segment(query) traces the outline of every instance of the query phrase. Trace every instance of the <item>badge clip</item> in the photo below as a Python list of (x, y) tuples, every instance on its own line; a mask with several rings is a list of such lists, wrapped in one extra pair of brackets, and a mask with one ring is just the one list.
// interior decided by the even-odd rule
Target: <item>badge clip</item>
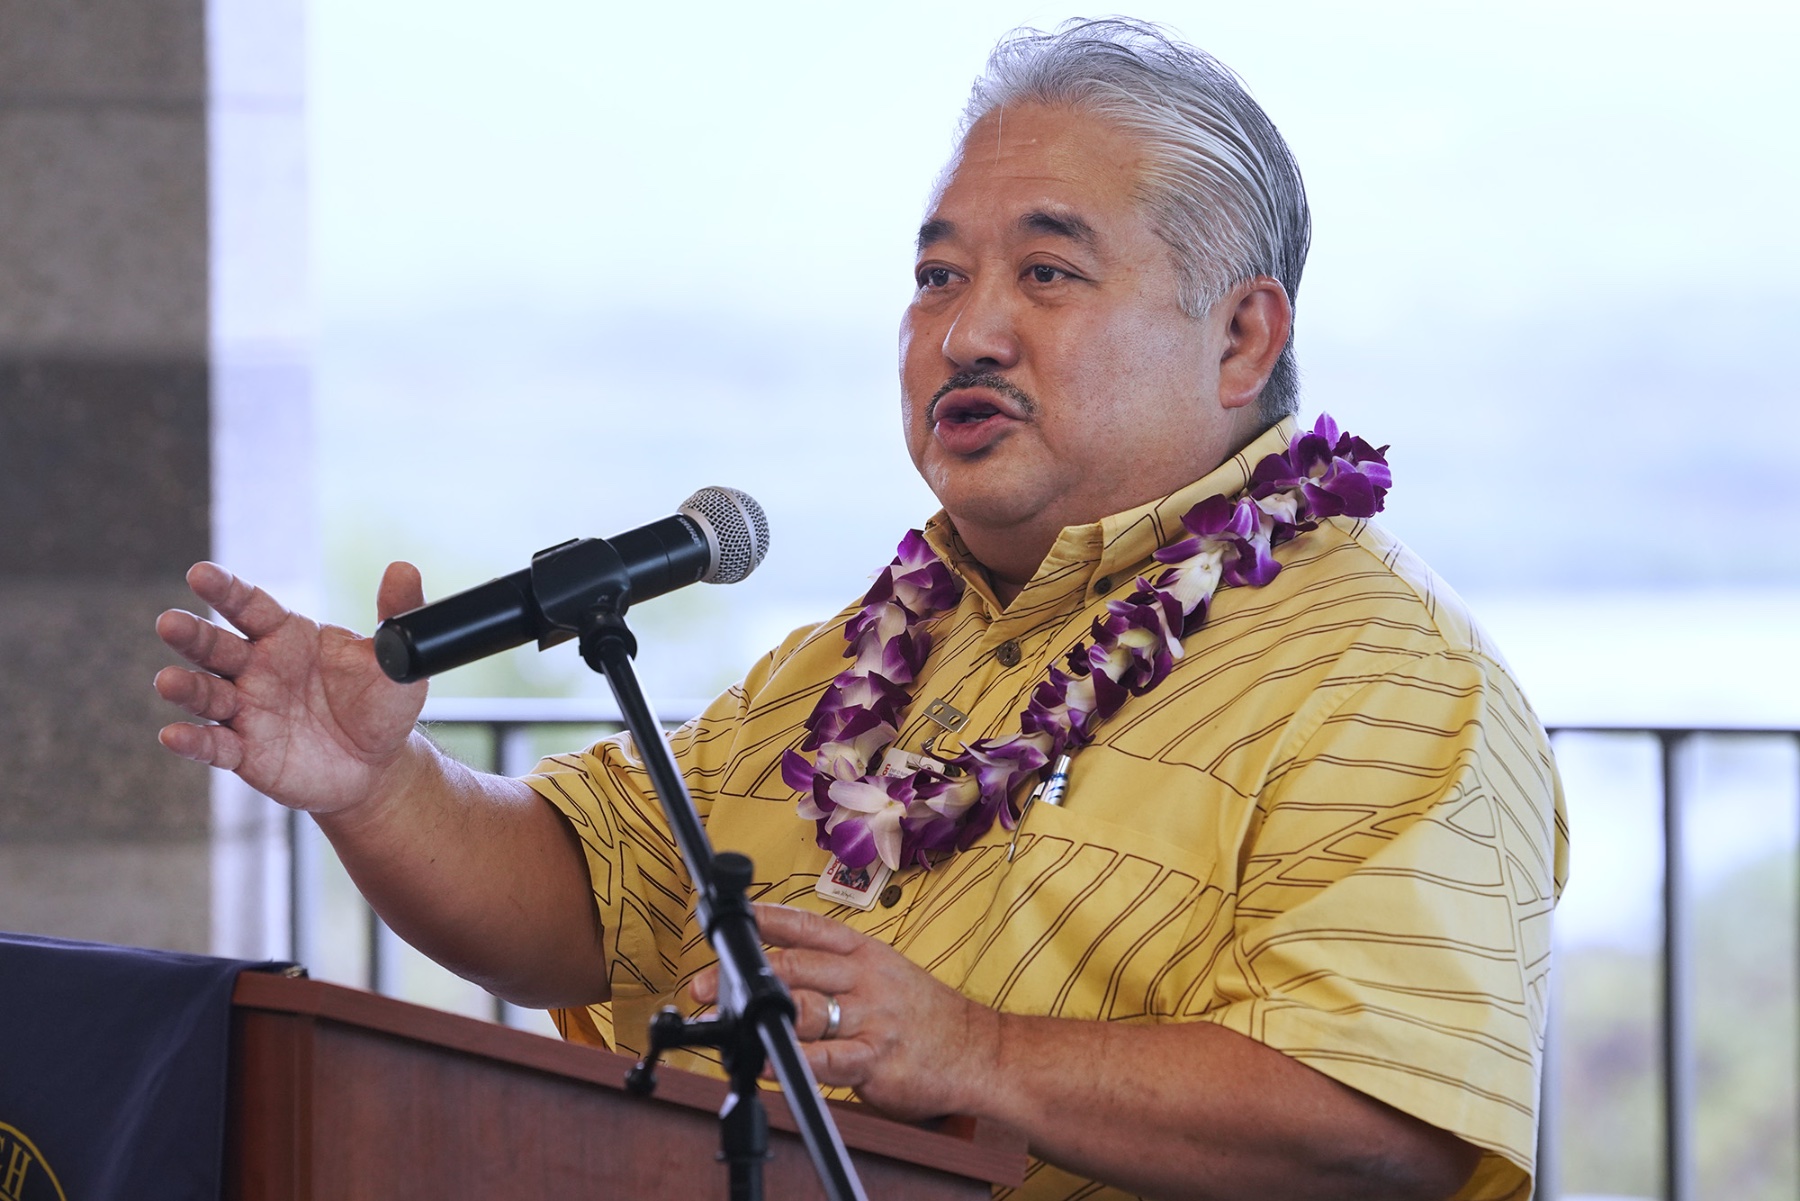
[[(946, 734), (957, 734), (968, 724), (969, 716), (942, 698), (938, 698), (928, 702), (923, 715), (940, 728), (923, 742), (921, 750), (924, 755), (930, 756), (937, 753), (936, 742)], [(949, 774), (959, 774), (959, 769), (955, 769)]]
[(942, 698), (930, 700), (924, 711), (925, 716), (946, 731), (952, 733), (959, 732), (968, 724), (969, 715), (958, 709)]

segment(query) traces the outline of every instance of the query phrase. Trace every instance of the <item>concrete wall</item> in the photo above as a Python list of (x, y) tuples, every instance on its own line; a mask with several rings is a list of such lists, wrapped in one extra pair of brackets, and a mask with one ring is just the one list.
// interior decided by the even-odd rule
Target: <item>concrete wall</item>
[(209, 946), (209, 797), (206, 771), (160, 752), (154, 733), (167, 716), (148, 683), (166, 659), (149, 628), (157, 612), (184, 599), (183, 570), (210, 549), (206, 67), (202, 0), (0, 0), (0, 927), (191, 949)]

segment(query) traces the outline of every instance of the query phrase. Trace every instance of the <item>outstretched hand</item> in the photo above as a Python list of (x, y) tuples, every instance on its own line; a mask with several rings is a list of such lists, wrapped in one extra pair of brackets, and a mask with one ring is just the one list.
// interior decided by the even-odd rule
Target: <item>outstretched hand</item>
[[(762, 940), (778, 949), (769, 954), (770, 965), (792, 992), (798, 1009), (795, 1027), (816, 1078), (823, 1084), (855, 1087), (860, 1098), (898, 1119), (914, 1120), (970, 1111), (998, 1065), (1000, 1014), (961, 996), (887, 945), (821, 915), (780, 905), (754, 905)], [(717, 1000), (717, 967), (696, 975), (691, 987), (695, 1000), (708, 1004)], [(838, 1003), (840, 1024), (829, 1039), (825, 1039), (830, 998)]]
[[(182, 610), (165, 611), (155, 624), (162, 641), (201, 670), (167, 667), (155, 677), (155, 689), (165, 699), (214, 725), (172, 724), (160, 731), (160, 742), (178, 755), (235, 772), (252, 787), (293, 808), (322, 814), (346, 809), (377, 793), (384, 774), (396, 766), (425, 700), (425, 684), (396, 685), (379, 670), (371, 640), (336, 626), (324, 626), (285, 608), (265, 592), (210, 562), (191, 567), (186, 578), (195, 595), (228, 621), (239, 633)], [(411, 564), (395, 563), (386, 570), (378, 594), (378, 614), (382, 620), (424, 603), (420, 574)]]

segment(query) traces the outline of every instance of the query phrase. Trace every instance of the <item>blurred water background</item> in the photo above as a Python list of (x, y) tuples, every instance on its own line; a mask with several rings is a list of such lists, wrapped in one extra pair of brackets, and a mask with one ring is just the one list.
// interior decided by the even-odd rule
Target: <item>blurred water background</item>
[[(526, 0), (499, 9), (459, 2), (314, 0), (310, 10), (316, 402), (328, 617), (367, 630), (381, 565), (410, 558), (437, 596), (522, 565), (537, 547), (664, 517), (698, 485), (743, 487), (769, 510), (775, 546), (759, 573), (734, 589), (689, 589), (633, 612), (651, 694), (694, 698), (716, 692), (787, 629), (838, 609), (935, 505), (908, 465), (898, 434), (894, 340), (925, 190), (949, 151), (961, 102), (991, 43), (1011, 26), (1056, 23), (1068, 10), (989, 0), (881, 4), (621, 6)], [(1132, 14), (1164, 22), (1237, 69), (1293, 145), (1307, 179), (1317, 231), (1297, 310), (1305, 404), (1392, 448), (1396, 485), (1387, 522), (1471, 601), (1549, 723), (1800, 728), (1800, 480), (1793, 329), (1800, 317), (1798, 9), (1791, 3), (1300, 3), (1267, 8), (1153, 1)], [(1795, 851), (1800, 771), (1792, 740), (1745, 733), (1703, 740), (1692, 750), (1691, 885), (1700, 906), (1701, 1194), (1740, 1199), (1795, 1196)], [(1558, 918), (1562, 1195), (1657, 1195), (1655, 962), (1660, 861), (1654, 743), (1647, 738), (1567, 734), (1558, 744), (1574, 833), (1573, 880)], [(521, 652), (442, 678), (439, 692), (472, 696), (599, 694), (573, 654)]]

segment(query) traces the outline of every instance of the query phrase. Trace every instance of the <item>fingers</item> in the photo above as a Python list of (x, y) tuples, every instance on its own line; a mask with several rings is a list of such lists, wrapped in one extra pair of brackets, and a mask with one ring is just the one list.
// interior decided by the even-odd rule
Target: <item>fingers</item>
[(830, 1086), (845, 1086), (861, 1089), (865, 1087), (877, 1062), (876, 1053), (870, 1046), (858, 1041), (844, 1041), (840, 1038), (806, 1042), (803, 1050), (816, 1079), (822, 1084)]
[[(769, 966), (798, 999), (800, 990), (833, 995), (850, 992), (857, 986), (858, 966), (845, 957), (806, 950), (778, 950), (768, 955)], [(718, 1000), (718, 967), (710, 966), (695, 975), (689, 984), (690, 993), (700, 1004), (712, 1004)]]
[[(762, 940), (776, 948), (767, 954), (770, 967), (789, 989), (796, 1005), (795, 1030), (804, 1041), (822, 1040), (829, 1025), (832, 1000), (836, 1000), (840, 1017), (832, 1038), (849, 1037), (848, 1011), (855, 1006), (849, 995), (855, 992), (866, 968), (852, 953), (874, 942), (841, 923), (810, 912), (778, 905), (756, 904), (755, 909)], [(702, 969), (691, 981), (688, 989), (696, 1002), (705, 1005), (718, 1001), (719, 975), (717, 966)]]
[(412, 563), (394, 561), (384, 572), (377, 594), (377, 617), (382, 621), (422, 606), (425, 602), (420, 572)]
[[(809, 947), (785, 947), (768, 953), (769, 966), (795, 996), (796, 1002), (804, 1012), (808, 1003), (802, 998), (811, 995), (818, 1015), (826, 1014), (824, 996), (847, 994), (857, 988), (862, 969), (856, 960), (842, 952), (821, 950)], [(712, 1004), (718, 1000), (718, 967), (710, 966), (696, 974), (689, 984), (690, 993), (699, 1004)], [(865, 939), (845, 928), (855, 942)], [(826, 1023), (822, 1015), (816, 1025), (821, 1031)], [(823, 922), (834, 925), (829, 919), (819, 918)]]
[(812, 990), (819, 993), (833, 995), (850, 992), (858, 986), (862, 970), (856, 960), (843, 955), (809, 949), (784, 948), (769, 952), (768, 959), (771, 967), (779, 978), (792, 990)]
[(168, 667), (159, 672), (154, 681), (155, 690), (164, 699), (203, 719), (218, 722), (227, 722), (238, 713), (241, 697), (236, 687), (228, 681), (209, 674)]
[(227, 727), (219, 725), (199, 726), (188, 724), (173, 724), (163, 728), (159, 734), (159, 740), (167, 749), (185, 758), (227, 770), (235, 770), (243, 760), (243, 745), (237, 735)]
[(233, 575), (217, 564), (202, 562), (193, 566), (187, 574), (187, 581), (193, 592), (250, 639), (262, 638), (274, 632), (291, 614), (264, 591)]
[(846, 925), (812, 912), (786, 906), (766, 903), (754, 903), (752, 907), (764, 942), (778, 947), (809, 948), (841, 955), (854, 951), (867, 938)]
[(244, 669), (250, 656), (250, 647), (248, 642), (204, 619), (182, 610), (167, 610), (157, 618), (156, 629), (159, 637), (174, 651), (198, 666), (221, 676), (234, 677)]
[(702, 1005), (714, 1003), (717, 999), (717, 979), (718, 973), (716, 967), (708, 967), (695, 975), (689, 984), (689, 990), (695, 1001)]
[[(847, 986), (844, 993), (821, 991), (811, 987), (799, 987), (778, 967), (777, 972), (789, 986), (796, 1008), (794, 1023), (796, 1033), (802, 1041), (810, 1042), (823, 1040), (830, 1025), (831, 1002), (836, 1001), (838, 1008), (838, 1023), (836, 1029), (831, 1031), (831, 1039), (844, 1039), (854, 1037), (855, 1027), (850, 1015), (855, 1003), (848, 996), (851, 989)], [(716, 1003), (717, 999), (717, 968), (709, 968), (694, 977), (689, 986), (690, 992), (696, 1002), (703, 1005)]]
[[(795, 1026), (796, 1034), (804, 1041), (819, 1041), (827, 1038), (846, 1039), (855, 1037), (855, 1026), (851, 1015), (855, 1005), (854, 1000), (837, 994), (826, 994), (811, 990), (800, 990), (793, 993), (796, 1009)], [(837, 1004), (838, 1020), (836, 1028), (831, 1030), (831, 1007), (834, 1000)]]

